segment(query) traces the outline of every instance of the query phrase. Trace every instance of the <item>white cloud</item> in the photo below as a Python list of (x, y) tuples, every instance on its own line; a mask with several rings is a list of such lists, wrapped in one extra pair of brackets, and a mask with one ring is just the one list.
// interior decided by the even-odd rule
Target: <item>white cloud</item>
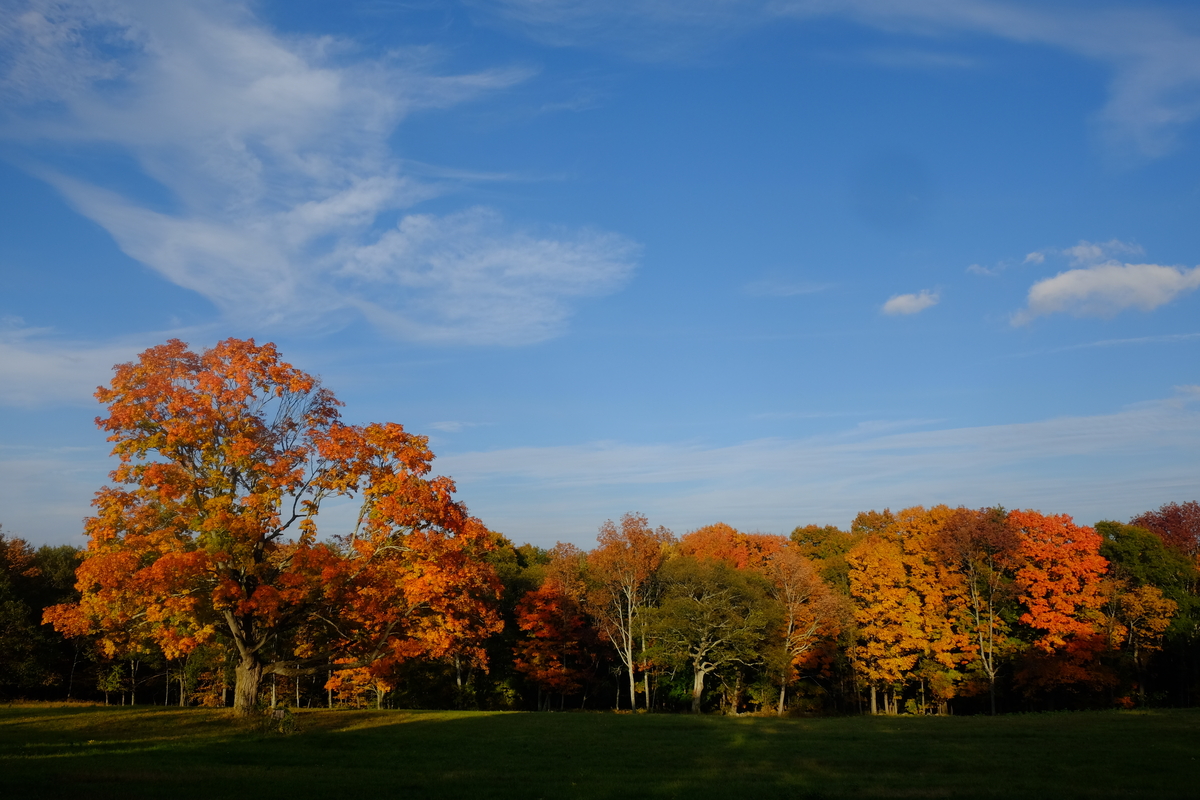
[(113, 365), (131, 360), (150, 344), (131, 341), (119, 341), (100, 344), (63, 341), (51, 337), (49, 330), (24, 327), (19, 320), (8, 320), (8, 325), (0, 329), (0, 406), (18, 406), (31, 407), (49, 404), (95, 404), (92, 395), (96, 388), (110, 380)]
[(381, 296), (370, 287), (399, 287), (395, 300), (355, 301), (367, 316), (409, 338), (451, 341), (493, 341), (510, 344), (541, 340), (556, 333), (568, 314), (566, 299), (608, 292), (625, 281), (638, 248), (629, 241), (616, 235), (585, 231), (566, 238), (543, 238), (506, 229), (498, 214), (479, 208), (444, 217), (409, 215), (378, 240), (349, 254), (338, 272), (350, 285), (364, 288), (354, 294), (361, 298)]
[(495, 213), (488, 216), (488, 233), (473, 237), (469, 255), (457, 240), (435, 241), (430, 237), (462, 234), (463, 216), (402, 218), (399, 231), (417, 220), (427, 234), (419, 254), (428, 260), (376, 269), (372, 278), (346, 281), (365, 253), (394, 249), (396, 231), (379, 235), (378, 225), (463, 180), (449, 175), (416, 177), (388, 143), (393, 131), (413, 110), (448, 106), (512, 86), (529, 76), (527, 70), (497, 69), (462, 75), (438, 75), (426, 51), (397, 52), (376, 60), (355, 55), (353, 43), (330, 38), (281, 37), (257, 22), (244, 1), (216, 0), (195, 3), (28, 0), (0, 13), (1, 137), (40, 153), (99, 146), (114, 147), (136, 159), (144, 173), (167, 190), (167, 200), (152, 203), (43, 168), (39, 174), (56, 185), (81, 213), (105, 227), (124, 251), (176, 283), (210, 298), (231, 320), (306, 327), (340, 323), (350, 314), (365, 312), (380, 327), (410, 338), (482, 343), (531, 341), (558, 333), (570, 312), (570, 299), (615, 290), (630, 272), (636, 247), (614, 235), (575, 230), (540, 239), (510, 228)]
[[(898, 36), (943, 40), (949, 36), (990, 36), (1024, 44), (1057, 48), (1104, 65), (1111, 71), (1108, 101), (1095, 115), (1102, 137), (1114, 150), (1155, 157), (1173, 150), (1178, 133), (1200, 115), (1200, 37), (1187, 14), (1133, 3), (1100, 6), (1070, 2), (1023, 3), (1016, 0), (758, 0), (639, 0), (623, 3), (598, 3), (579, 0), (505, 0), (480, 11), (501, 17), (538, 38), (554, 44), (598, 44), (618, 47), (636, 56), (658, 58), (691, 53), (737, 33), (766, 25), (777, 25), (781, 17), (802, 22), (831, 17), (847, 19)], [(897, 59), (896, 67), (910, 67), (911, 59)]]
[(1075, 316), (1111, 316), (1129, 308), (1150, 311), (1200, 286), (1200, 267), (1187, 269), (1151, 264), (1123, 264), (1111, 262), (1095, 266), (1067, 271), (1036, 283), (1029, 290), (1026, 308), (1014, 315), (1013, 324), (1024, 324), (1036, 317), (1054, 313), (1066, 313)]
[(557, 538), (588, 544), (601, 520), (635, 509), (678, 531), (721, 520), (742, 528), (786, 532), (799, 523), (828, 522), (846, 525), (855, 513), (865, 509), (939, 503), (1039, 508), (1049, 513), (1069, 512), (1088, 523), (1105, 518), (1123, 519), (1167, 501), (1188, 499), (1200, 480), (1200, 463), (1193, 456), (1200, 444), (1200, 391), (1184, 386), (1177, 397), (1140, 404), (1111, 414), (989, 426), (878, 432), (859, 428), (844, 434), (798, 440), (766, 439), (719, 447), (685, 443), (655, 444), (601, 443), (441, 455), (438, 467), (457, 480), (461, 496), (491, 525), (521, 540), (550, 543)]
[(1144, 251), (1139, 245), (1127, 243), (1114, 239), (1107, 242), (1097, 243), (1082, 240), (1075, 246), (1063, 249), (1061, 253), (1069, 257), (1072, 266), (1080, 267), (1104, 263), (1114, 260), (1116, 256), (1133, 255), (1141, 255)]
[(883, 313), (891, 315), (909, 315), (916, 314), (939, 303), (939, 294), (923, 289), (919, 294), (902, 294), (891, 297), (882, 307)]
[(1045, 254), (1039, 251), (1035, 251), (1026, 255), (1023, 261), (1026, 264), (1032, 263), (1037, 264), (1042, 264), (1045, 260)]

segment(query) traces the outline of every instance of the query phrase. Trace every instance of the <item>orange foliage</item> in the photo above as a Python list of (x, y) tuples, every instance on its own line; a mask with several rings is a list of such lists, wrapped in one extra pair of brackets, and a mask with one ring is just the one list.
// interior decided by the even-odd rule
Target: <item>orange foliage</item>
[(1021, 561), (1016, 577), (1019, 598), (1025, 610), (1019, 621), (1041, 632), (1033, 645), (1048, 653), (1065, 646), (1072, 637), (1090, 636), (1098, 632), (1096, 611), (1103, 603), (1099, 579), (1106, 573), (1108, 562), (1099, 552), (1101, 537), (1090, 527), (1076, 526), (1069, 515), (1046, 515), (1033, 511), (1014, 511), (1009, 513), (1009, 522), (1019, 534), (1018, 550)]
[[(90, 544), (77, 574), (81, 603), (47, 609), (46, 619), (65, 633), (96, 632), (110, 654), (147, 638), (173, 659), (220, 635), (240, 654), (235, 706), (248, 711), (263, 673), (293, 674), (327, 668), (331, 654), (366, 664), (381, 658), (401, 659), (420, 653), (439, 655), (465, 645), (482, 659), (481, 639), (501, 625), (493, 602), (500, 585), (481, 555), (492, 546), (488, 531), (452, 498), (454, 484), (446, 477), (429, 477), (431, 455), (425, 437), (411, 435), (395, 423), (348, 426), (339, 421), (338, 400), (315, 379), (281, 360), (273, 345), (230, 339), (198, 354), (176, 339), (142, 353), (137, 362), (118, 365), (111, 385), (96, 391), (110, 413), (96, 422), (109, 433), (120, 465), (110, 474), (117, 487), (104, 487), (93, 502), (97, 514), (86, 522)], [(323, 499), (356, 495), (363, 501), (356, 530), (341, 537), (318, 539), (317, 517)]]
[(719, 522), (698, 529), (681, 537), (677, 547), (679, 555), (695, 557), (699, 560), (714, 560), (723, 562), (738, 569), (758, 567), (775, 554), (781, 552), (788, 543), (787, 537), (756, 533), (743, 533), (724, 523)]

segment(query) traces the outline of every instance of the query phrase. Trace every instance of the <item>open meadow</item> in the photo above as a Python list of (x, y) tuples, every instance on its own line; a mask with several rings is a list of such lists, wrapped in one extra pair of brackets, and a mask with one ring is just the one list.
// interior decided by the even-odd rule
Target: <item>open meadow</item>
[(1193, 710), (1035, 714), (996, 717), (893, 717), (793, 718), (557, 713), (306, 711), (295, 716), (295, 733), (266, 732), (257, 720), (238, 720), (218, 710), (31, 706), (0, 708), (0, 798), (249, 798), (414, 797), (424, 798), (811, 797), (1195, 797), (1199, 776), (1200, 712)]

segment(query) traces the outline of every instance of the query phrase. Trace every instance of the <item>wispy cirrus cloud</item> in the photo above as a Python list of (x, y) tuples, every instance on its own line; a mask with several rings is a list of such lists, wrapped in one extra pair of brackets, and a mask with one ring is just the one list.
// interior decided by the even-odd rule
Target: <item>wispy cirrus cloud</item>
[[(604, 293), (623, 283), (637, 254), (637, 246), (621, 236), (586, 230), (561, 237), (541, 237), (507, 227), (499, 214), (481, 207), (446, 216), (408, 215), (374, 242), (346, 254), (336, 275), (357, 290), (351, 293), (362, 312), (383, 328), (393, 327), (405, 338), (448, 341), (482, 341), (499, 330), (508, 332), (507, 344), (541, 340), (556, 333), (569, 314), (568, 299)], [(386, 305), (366, 299), (372, 286), (393, 285), (406, 289), (398, 302)]]
[[(1101, 135), (1114, 151), (1156, 158), (1174, 149), (1179, 132), (1200, 117), (1200, 37), (1187, 14), (1145, 3), (1087, 4), (1014, 0), (659, 0), (637, 0), (625, 3), (591, 3), (578, 0), (503, 0), (499, 4), (476, 5), (482, 14), (501, 19), (550, 44), (614, 46), (639, 57), (666, 58), (703, 49), (739, 33), (788, 19), (800, 24), (823, 19), (845, 19), (900, 37), (943, 43), (956, 37), (982, 35), (1024, 44), (1055, 48), (1106, 66), (1111, 72), (1108, 100), (1095, 116)], [(890, 67), (935, 66), (960, 68), (965, 65), (956, 56), (915, 56), (879, 60), (877, 51), (860, 54), (864, 59)]]
[(1176, 396), (1138, 404), (1109, 414), (973, 427), (923, 427), (913, 431), (859, 426), (843, 433), (802, 439), (766, 439), (721, 446), (686, 443), (636, 444), (614, 442), (443, 455), (438, 464), (454, 476), (474, 511), (511, 536), (547, 543), (563, 538), (587, 545), (602, 520), (634, 508), (679, 531), (721, 519), (743, 528), (786, 532), (799, 523), (828, 522), (844, 525), (860, 510), (942, 502), (976, 507), (994, 504), (1071, 513), (1088, 523), (1105, 518), (1122, 519), (1193, 491), (1200, 474), (1194, 451), (1200, 444), (1200, 389), (1182, 386)]
[(94, 447), (48, 447), (0, 446), (0, 508), (4, 508), (3, 532), (24, 538), (34, 544), (61, 544), (84, 545), (82, 520), (92, 513), (90, 503), (95, 493), (108, 479), (108, 471), (115, 466), (107, 457), (109, 448), (99, 445)]
[(928, 290), (922, 290), (922, 292), (894, 295), (882, 305), (882, 312), (886, 314), (904, 316), (917, 314), (937, 304), (940, 300), (938, 293)]
[(1174, 344), (1194, 341), (1200, 339), (1200, 333), (1188, 333), (1186, 334), (1169, 334), (1119, 339), (1111, 339), (1088, 342), (1025, 353), (1017, 354), (1012, 357), (1023, 357), (1100, 348), (1120, 347), (1134, 345), (1163, 344)]
[(0, 322), (0, 406), (32, 407), (50, 404), (93, 404), (92, 394), (96, 388), (110, 379), (113, 365), (132, 360), (136, 354), (150, 345), (152, 341), (129, 338), (105, 343), (66, 341), (53, 335), (53, 331), (25, 326), (21, 320), (10, 318)]
[(1063, 248), (1050, 247), (1030, 252), (1024, 258), (1022, 264), (1042, 265), (1048, 257), (1065, 257), (1072, 267), (1084, 267), (1109, 262), (1119, 258), (1144, 255), (1144, 249), (1138, 244), (1113, 239), (1106, 242), (1092, 242), (1082, 239), (1075, 245)]
[[(614, 291), (631, 272), (637, 248), (617, 235), (583, 231), (534, 236), (486, 211), (488, 234), (473, 235), (469, 254), (457, 239), (433, 242), (430, 236), (458, 236), (465, 225), (463, 215), (411, 215), (409, 209), (454, 187), (458, 178), (415, 174), (392, 148), (391, 135), (407, 116), (423, 109), (447, 107), (504, 90), (530, 77), (527, 69), (501, 68), (460, 75), (438, 74), (436, 59), (422, 49), (366, 58), (351, 42), (329, 37), (284, 37), (256, 20), (248, 3), (232, 0), (192, 3), (145, 0), (23, 0), (0, 11), (0, 97), (4, 101), (0, 137), (25, 148), (38, 174), (53, 183), (81, 213), (105, 227), (125, 252), (167, 278), (212, 300), (231, 319), (283, 327), (337, 325), (362, 312), (384, 330), (409, 338), (464, 343), (521, 344), (557, 334), (578, 297)], [(165, 199), (100, 185), (65, 166), (45, 166), (63, 152), (108, 147), (133, 158), (146, 176), (166, 190)], [(427, 233), (415, 261), (382, 262), (414, 255), (394, 246), (398, 233), (417, 227)], [(360, 268), (367, 252), (375, 268), (370, 275)]]

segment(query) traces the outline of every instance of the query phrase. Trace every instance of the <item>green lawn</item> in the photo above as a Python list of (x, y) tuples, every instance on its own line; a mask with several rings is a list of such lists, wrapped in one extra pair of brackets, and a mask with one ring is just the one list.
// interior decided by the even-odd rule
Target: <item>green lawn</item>
[(530, 713), (313, 711), (299, 714), (297, 734), (267, 734), (220, 711), (128, 708), (16, 706), (0, 709), (0, 798), (205, 798), (616, 798), (927, 797), (1180, 797), (1200, 797), (1200, 711), (1069, 713), (984, 718), (870, 717), (794, 719), (559, 713)]

